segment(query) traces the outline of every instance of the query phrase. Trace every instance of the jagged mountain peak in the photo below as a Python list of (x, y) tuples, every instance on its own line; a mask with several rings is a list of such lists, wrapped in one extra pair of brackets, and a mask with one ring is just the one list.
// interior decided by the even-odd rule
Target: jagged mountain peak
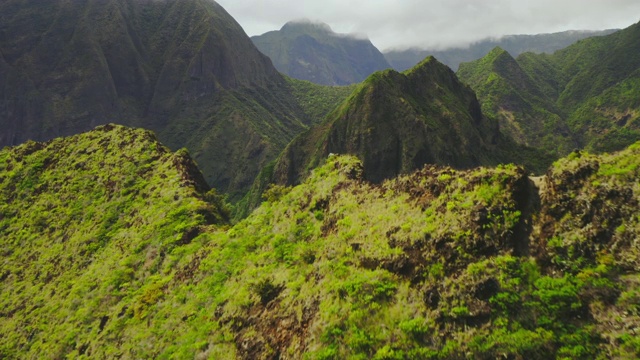
[(332, 153), (357, 155), (364, 163), (364, 177), (374, 183), (411, 171), (427, 164), (443, 164), (461, 168), (497, 163), (499, 156), (489, 150), (500, 142), (500, 133), (496, 122), (483, 116), (479, 103), (473, 91), (458, 80), (453, 71), (433, 58), (428, 58), (412, 70), (402, 73), (389, 70), (374, 73), (357, 88), (345, 102), (326, 118), (323, 124), (300, 136), (289, 145), (275, 167), (274, 180), (279, 183), (292, 184), (298, 183), (323, 158)]

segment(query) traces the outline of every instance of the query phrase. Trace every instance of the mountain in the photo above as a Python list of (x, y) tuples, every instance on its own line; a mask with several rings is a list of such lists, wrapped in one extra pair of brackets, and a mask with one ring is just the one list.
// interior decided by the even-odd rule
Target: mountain
[(366, 181), (362, 163), (353, 156), (331, 156), (296, 187), (274, 187), (266, 195), (268, 200), (245, 220), (231, 227), (225, 220), (225, 207), (216, 193), (209, 190), (185, 150), (172, 153), (149, 132), (109, 125), (84, 134), (45, 143), (30, 142), (0, 151), (0, 248), (3, 265), (0, 271), (0, 358), (211, 358), (215, 359), (348, 358), (396, 359), (417, 358), (448, 359), (475, 358), (637, 358), (640, 340), (635, 330), (640, 323), (638, 306), (640, 253), (634, 243), (640, 234), (639, 143), (619, 153), (599, 156), (576, 152), (554, 164), (543, 177), (530, 179), (523, 168), (512, 165), (461, 171), (432, 165), (376, 185)]
[(486, 39), (471, 44), (467, 47), (451, 48), (442, 50), (438, 49), (425, 49), (415, 48), (404, 50), (391, 50), (384, 53), (385, 58), (397, 71), (404, 71), (414, 66), (428, 56), (434, 56), (456, 71), (461, 63), (476, 60), (483, 57), (496, 47), (504, 49), (515, 57), (525, 52), (544, 53), (552, 53), (585, 38), (610, 34), (618, 30), (603, 30), (601, 31), (567, 31), (548, 34), (526, 35), (509, 35), (496, 39)]
[(481, 100), (483, 113), (499, 120), (501, 131), (522, 144), (545, 149), (551, 151), (559, 157), (568, 153), (579, 146), (567, 124), (561, 116), (562, 112), (556, 104), (552, 94), (539, 81), (535, 74), (530, 74), (506, 51), (500, 48), (495, 48), (485, 57), (475, 62), (462, 64), (457, 74), (459, 78), (471, 86)]
[(163, 142), (175, 149), (186, 146), (199, 164), (208, 182), (220, 190), (236, 196), (247, 190), (262, 166), (274, 159), (292, 138), (318, 120), (306, 114), (294, 96), (290, 81), (278, 73), (268, 58), (260, 53), (234, 19), (213, 0), (177, 0), (143, 1), (136, 0), (66, 1), (7, 0), (0, 4), (0, 125), (0, 146), (19, 144), (27, 140), (46, 140), (59, 136), (75, 134), (108, 122), (144, 127), (155, 131)]
[(331, 85), (346, 85), (361, 82), (373, 72), (390, 68), (382, 53), (367, 39), (362, 39), (352, 35), (337, 34), (326, 24), (307, 21), (294, 21), (286, 24), (278, 31), (272, 31), (259, 36), (253, 36), (252, 40), (259, 50), (271, 58), (276, 68), (283, 73), (297, 79), (307, 80), (318, 84)]
[[(110, 329), (124, 329), (128, 315), (145, 318), (148, 304), (162, 297), (162, 288), (168, 284), (167, 268), (173, 274), (185, 264), (198, 237), (209, 225), (220, 226), (228, 224), (228, 215), (224, 208), (207, 201), (215, 198), (194, 162), (183, 149), (175, 153), (159, 143), (152, 132), (106, 124), (87, 133), (43, 143), (30, 142), (0, 151), (0, 241), (2, 265), (0, 272), (0, 327), (3, 334), (0, 346), (0, 357), (4, 359), (32, 357), (62, 358), (66, 355), (83, 356), (104, 346), (93, 347), (96, 342), (110, 342)], [(101, 357), (111, 357), (103, 352)]]
[[(363, 162), (365, 179), (376, 182), (421, 168), (425, 164), (442, 164), (463, 168), (513, 161), (514, 152), (510, 150), (510, 155), (504, 153), (506, 141), (499, 131), (497, 122), (485, 117), (473, 91), (459, 81), (453, 71), (430, 56), (413, 69), (404, 73), (389, 70), (373, 74), (319, 125), (299, 136), (286, 148), (273, 169), (273, 179), (279, 184), (296, 184), (325, 157), (333, 153), (357, 155)], [(513, 156), (508, 161), (505, 156)]]
[(635, 54), (640, 53), (640, 23), (610, 35), (586, 39), (553, 54), (523, 54), (514, 60), (499, 48), (482, 59), (461, 65), (457, 75), (477, 91), (484, 110), (498, 118), (503, 128), (522, 143), (543, 147), (564, 156), (574, 148), (596, 151), (612, 151), (621, 149), (640, 139), (639, 116), (640, 104), (634, 95), (640, 83), (640, 61)]

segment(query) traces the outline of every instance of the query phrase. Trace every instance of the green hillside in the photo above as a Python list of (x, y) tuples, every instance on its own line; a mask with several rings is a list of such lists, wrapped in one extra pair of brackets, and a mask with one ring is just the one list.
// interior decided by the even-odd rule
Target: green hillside
[(286, 24), (279, 30), (252, 37), (252, 40), (261, 52), (270, 57), (277, 69), (291, 77), (325, 85), (347, 85), (361, 82), (375, 71), (383, 70), (391, 67), (387, 62), (381, 52), (367, 39), (361, 39), (354, 36), (334, 33), (328, 25), (324, 24), (305, 21), (293, 21)]
[(268, 200), (246, 219), (232, 227), (226, 225), (225, 208), (214, 192), (209, 192), (185, 151), (171, 153), (148, 132), (109, 125), (81, 135), (45, 143), (30, 143), (0, 151), (0, 235), (3, 267), (0, 273), (0, 356), (4, 358), (150, 358), (267, 359), (290, 358), (327, 359), (360, 358), (372, 359), (551, 358), (632, 358), (640, 356), (640, 342), (634, 330), (640, 323), (638, 300), (640, 254), (634, 241), (640, 236), (638, 179), (640, 143), (618, 154), (597, 156), (578, 152), (555, 163), (543, 178), (529, 179), (523, 168), (511, 165), (462, 171), (434, 165), (375, 185), (365, 180), (363, 164), (352, 156), (332, 156), (313, 171), (304, 183), (295, 187), (273, 187), (264, 197)]
[(561, 156), (573, 150), (578, 146), (577, 142), (571, 135), (569, 127), (560, 115), (560, 111), (555, 104), (552, 94), (539, 83), (539, 79), (535, 74), (531, 75), (507, 52), (500, 48), (495, 48), (487, 56), (473, 63), (463, 64), (457, 74), (461, 79), (473, 88), (481, 101), (483, 112), (489, 116), (498, 120), (500, 124), (500, 130), (521, 144), (545, 149)]
[[(296, 184), (330, 153), (357, 155), (363, 162), (366, 179), (376, 182), (421, 168), (425, 164), (441, 164), (462, 168), (516, 161), (530, 165), (534, 170), (541, 171), (548, 165), (548, 157), (539, 153), (528, 158), (524, 155), (530, 150), (513, 151), (511, 142), (500, 134), (497, 122), (484, 116), (474, 93), (459, 81), (450, 69), (433, 58), (428, 58), (412, 70), (402, 73), (389, 70), (373, 74), (354, 91), (340, 106), (330, 113), (322, 124), (311, 129), (295, 139), (280, 156), (273, 170), (272, 180), (281, 184)], [(532, 158), (539, 162), (534, 164)]]
[[(280, 74), (218, 3), (208, 0), (124, 0), (72, 1), (6, 0), (0, 3), (0, 200), (0, 359), (375, 359), (640, 359), (640, 63), (640, 23), (611, 35), (583, 40), (554, 54), (524, 53), (515, 58), (500, 47), (455, 72), (431, 56), (406, 72), (376, 71), (357, 85), (326, 86)], [(299, 46), (323, 44), (339, 61), (310, 50), (326, 71), (329, 62), (371, 72), (378, 55), (370, 42), (337, 36), (323, 25), (289, 23), (280, 32), (300, 36)]]
[[(496, 50), (483, 59), (461, 65), (458, 75), (476, 91), (485, 110), (500, 120), (503, 129), (521, 143), (533, 145), (564, 155), (574, 148), (596, 151), (612, 151), (621, 149), (640, 139), (637, 96), (640, 71), (640, 61), (636, 55), (640, 50), (640, 23), (607, 36), (586, 39), (551, 55), (526, 53), (508, 61), (517, 72), (508, 72), (495, 56)], [(523, 82), (528, 83), (524, 89)]]
[(209, 0), (161, 1), (118, 0), (71, 2), (66, 1), (8, 0), (0, 3), (0, 125), (0, 146), (17, 145), (30, 139), (40, 141), (86, 131), (98, 125), (113, 122), (152, 129), (172, 149), (187, 147), (200, 166), (208, 182), (236, 199), (246, 192), (261, 168), (274, 159), (293, 137), (320, 120), (318, 111), (308, 115), (295, 97), (291, 83), (276, 71), (268, 58), (259, 52), (237, 22), (215, 2)]
[(100, 353), (102, 358), (115, 357), (118, 337), (130, 343), (119, 348), (139, 351), (144, 348), (138, 335), (129, 331), (132, 323), (143, 324), (148, 315), (148, 306), (162, 298), (164, 289), (184, 275), (203, 242), (198, 236), (212, 226), (222, 226), (228, 222), (228, 214), (214, 191), (210, 191), (200, 172), (185, 150), (174, 153), (159, 143), (149, 131), (106, 125), (88, 133), (41, 143), (30, 142), (0, 151), (0, 253), (2, 264), (0, 272), (0, 358), (61, 358)]

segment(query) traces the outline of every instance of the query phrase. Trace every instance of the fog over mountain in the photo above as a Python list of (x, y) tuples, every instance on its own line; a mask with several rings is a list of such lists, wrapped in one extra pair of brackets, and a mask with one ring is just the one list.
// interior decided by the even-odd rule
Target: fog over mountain
[(279, 31), (271, 31), (259, 36), (255, 36), (251, 38), (253, 42), (261, 52), (270, 57), (275, 67), (283, 73), (297, 79), (306, 80), (325, 85), (346, 85), (361, 82), (373, 72), (386, 69), (391, 67), (380, 51), (365, 37), (360, 37), (356, 34), (339, 34), (334, 32), (328, 24), (306, 20), (297, 20), (286, 23)]
[(497, 37), (509, 34), (532, 34), (558, 32), (568, 30), (597, 30), (626, 27), (636, 22), (640, 13), (640, 2), (633, 0), (585, 1), (575, 0), (558, 1), (546, 0), (527, 0), (515, 2), (504, 0), (477, 1), (473, 0), (455, 0), (444, 2), (432, 0), (396, 0), (392, 1), (372, 0), (355, 0), (347, 3), (337, 0), (309, 1), (277, 0), (219, 0), (220, 4), (226, 8), (250, 36), (257, 35), (277, 29), (292, 19), (306, 18), (317, 19), (327, 23), (337, 32), (367, 34), (375, 46), (382, 50), (418, 47), (441, 49), (456, 46), (463, 46), (488, 37)]

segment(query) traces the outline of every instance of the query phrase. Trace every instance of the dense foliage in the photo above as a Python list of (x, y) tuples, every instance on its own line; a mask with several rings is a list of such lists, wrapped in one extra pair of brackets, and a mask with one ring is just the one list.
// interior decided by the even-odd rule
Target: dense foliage
[[(0, 335), (0, 358), (58, 358), (93, 353), (99, 349), (104, 357), (111, 357), (113, 348), (144, 348), (138, 335), (128, 331), (131, 322), (142, 323), (147, 316), (147, 307), (163, 296), (163, 290), (198, 246), (191, 243), (207, 224), (225, 224), (228, 215), (223, 207), (216, 206), (217, 195), (209, 191), (199, 171), (184, 150), (173, 153), (158, 143), (151, 132), (108, 125), (85, 134), (44, 143), (29, 142), (20, 146), (0, 151)], [(112, 333), (128, 340), (129, 345), (119, 346)]]
[(530, 179), (522, 168), (512, 165), (461, 171), (433, 165), (375, 186), (363, 179), (365, 169), (356, 157), (332, 156), (298, 187), (270, 187), (260, 208), (235, 226), (225, 227), (227, 210), (215, 192), (208, 191), (185, 152), (169, 153), (148, 132), (109, 126), (83, 135), (44, 144), (32, 143), (0, 151), (2, 261), (0, 354), (5, 358), (43, 357), (227, 358), (390, 359), (527, 358), (538, 359), (640, 357), (640, 343), (634, 332), (640, 321), (637, 309), (640, 221), (638, 217), (640, 143), (619, 154), (598, 156), (578, 152), (554, 164), (545, 177)]

